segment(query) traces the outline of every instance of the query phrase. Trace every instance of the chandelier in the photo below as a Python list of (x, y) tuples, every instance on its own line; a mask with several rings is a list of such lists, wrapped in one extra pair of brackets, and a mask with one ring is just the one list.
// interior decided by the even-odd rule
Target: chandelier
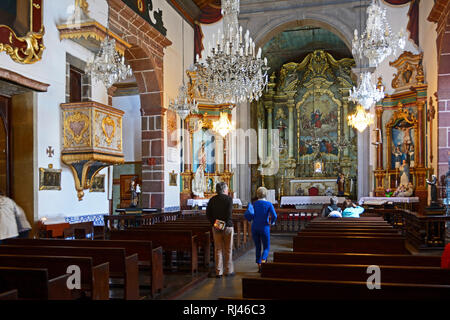
[(213, 48), (208, 44), (206, 51), (206, 57), (204, 62), (200, 62), (198, 54), (196, 57), (195, 66), (198, 74), (200, 91), (202, 95), (218, 104), (229, 103), (234, 104), (247, 101), (258, 100), (262, 95), (264, 89), (268, 82), (267, 72), (269, 69), (267, 66), (267, 59), (261, 57), (261, 47), (256, 53), (255, 44), (251, 38), (248, 29), (243, 38), (243, 30), (238, 23), (239, 5), (241, 0), (222, 0), (222, 9), (224, 32), (217, 32), (217, 42), (213, 34)]
[(213, 127), (213, 131), (214, 131), (218, 133), (223, 137), (224, 137), (230, 132), (235, 129), (234, 128), (234, 123), (230, 122), (229, 118), (228, 117), (228, 113), (224, 112), (222, 112), (221, 111), (219, 120), (212, 123)]
[(380, 86), (379, 88), (374, 84), (371, 81), (372, 74), (369, 72), (364, 72), (360, 74), (360, 80), (357, 88), (350, 89), (349, 94), (349, 100), (364, 107), (364, 108), (368, 110), (384, 97), (384, 87)]
[(175, 99), (170, 102), (169, 108), (178, 114), (183, 121), (186, 119), (189, 114), (198, 112), (198, 102), (194, 99), (192, 99), (188, 92), (187, 86), (183, 83), (179, 88), (178, 95)]
[(374, 122), (374, 116), (371, 114), (365, 111), (365, 110), (361, 105), (357, 105), (356, 112), (357, 113), (348, 116), (348, 124), (362, 133), (364, 130)]
[(367, 11), (368, 16), (365, 31), (358, 38), (358, 32), (355, 28), (354, 34), (354, 38), (352, 42), (352, 53), (355, 55), (359, 55), (361, 59), (365, 56), (369, 59), (369, 64), (372, 66), (378, 66), (385, 58), (401, 49), (405, 48), (406, 38), (402, 29), (398, 34), (393, 34), (386, 18), (386, 9), (383, 9), (379, 3), (379, 0), (373, 0)]
[(124, 56), (120, 57), (115, 49), (116, 45), (115, 39), (110, 39), (108, 35), (101, 44), (100, 50), (92, 61), (87, 64), (85, 72), (91, 75), (91, 77), (97, 81), (102, 81), (106, 88), (110, 88), (113, 84), (126, 79), (132, 75), (132, 71), (129, 65), (125, 64)]

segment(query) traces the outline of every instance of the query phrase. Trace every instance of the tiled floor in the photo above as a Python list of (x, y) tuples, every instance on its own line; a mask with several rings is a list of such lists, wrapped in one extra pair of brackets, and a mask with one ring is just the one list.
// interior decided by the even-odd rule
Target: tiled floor
[[(259, 277), (259, 273), (257, 271), (257, 266), (255, 262), (255, 249), (253, 248), (236, 260), (234, 265), (236, 275), (230, 278), (224, 277), (222, 279), (208, 278), (176, 298), (179, 300), (215, 300), (221, 297), (237, 298), (242, 296), (242, 277)], [(271, 239), (271, 245), (269, 257), (269, 261), (273, 261), (273, 251), (292, 251), (292, 240), (293, 234), (272, 234)]]

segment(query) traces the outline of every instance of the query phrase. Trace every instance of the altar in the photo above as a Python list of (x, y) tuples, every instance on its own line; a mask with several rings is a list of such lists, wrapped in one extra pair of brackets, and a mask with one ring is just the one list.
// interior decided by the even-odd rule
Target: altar
[[(188, 199), (187, 202), (187, 206), (196, 207), (206, 207), (209, 201), (209, 199)], [(242, 207), (242, 203), (240, 199), (236, 198), (233, 198), (233, 206), (235, 206)]]
[(290, 195), (299, 195), (297, 196), (306, 195), (310, 195), (311, 188), (317, 189), (317, 195), (325, 195), (326, 192), (332, 192), (332, 194), (337, 194), (337, 178), (323, 178), (321, 179), (295, 179), (290, 181)]
[[(285, 196), (281, 198), (281, 202), (280, 205), (281, 207), (291, 205), (297, 206), (304, 205), (309, 205), (322, 204), (320, 205), (330, 204), (330, 196)], [(345, 200), (345, 197), (338, 197), (338, 204), (342, 204)]]

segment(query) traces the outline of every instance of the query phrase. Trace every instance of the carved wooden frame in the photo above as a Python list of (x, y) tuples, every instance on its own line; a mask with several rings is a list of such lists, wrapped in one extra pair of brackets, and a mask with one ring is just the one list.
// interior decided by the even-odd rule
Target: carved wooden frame
[(43, 23), (43, 0), (30, 0), (30, 30), (24, 37), (19, 37), (11, 27), (4, 25), (0, 25), (0, 52), (5, 51), (15, 62), (23, 64), (32, 64), (41, 60), (43, 52), (46, 48), (43, 44), (43, 38), (45, 31)]

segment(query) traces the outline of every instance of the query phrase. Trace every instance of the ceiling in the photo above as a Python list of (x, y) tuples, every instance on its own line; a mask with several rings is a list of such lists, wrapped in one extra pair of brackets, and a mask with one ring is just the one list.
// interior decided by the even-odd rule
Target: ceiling
[(325, 29), (311, 26), (305, 26), (286, 30), (278, 34), (263, 46), (263, 56), (267, 57), (271, 72), (280, 70), (282, 65), (289, 62), (301, 62), (304, 57), (315, 50), (322, 49), (332, 54), (335, 59), (352, 58), (351, 51), (339, 37), (333, 33)]

